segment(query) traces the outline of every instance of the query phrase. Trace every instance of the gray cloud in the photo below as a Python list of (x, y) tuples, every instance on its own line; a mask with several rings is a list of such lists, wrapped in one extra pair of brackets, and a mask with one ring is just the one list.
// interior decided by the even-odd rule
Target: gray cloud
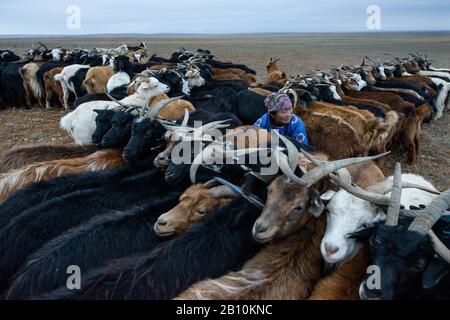
[[(279, 0), (270, 2), (251, 0), (230, 0), (224, 1), (202, 0), (181, 1), (173, 0), (158, 1), (150, 0), (110, 1), (104, 2), (81, 0), (16, 0), (12, 2), (1, 1), (0, 6), (1, 17), (0, 24), (0, 34), (81, 34), (104, 33), (241, 33), (268, 32), (329, 32), (366, 31), (367, 7), (373, 4), (381, 7), (382, 31), (425, 30), (450, 30), (450, 5), (449, 1), (431, 0), (400, 0), (396, 1), (382, 0), (349, 0), (344, 2), (319, 0), (310, 1), (298, 0)], [(78, 5), (81, 9), (81, 30), (69, 30), (66, 26), (68, 15), (65, 10), (70, 4)]]

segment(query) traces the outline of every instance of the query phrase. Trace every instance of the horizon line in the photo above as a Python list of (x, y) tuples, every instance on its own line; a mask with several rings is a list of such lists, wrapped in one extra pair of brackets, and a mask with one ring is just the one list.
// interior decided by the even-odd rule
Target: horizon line
[(228, 33), (138, 33), (140, 32), (134, 33), (133, 32), (127, 33), (97, 33), (75, 34), (27, 34), (23, 33), (17, 34), (0, 34), (0, 38), (13, 38), (18, 37), (23, 38), (30, 37), (28, 38), (43, 37), (76, 37), (91, 36), (89, 37), (98, 36), (144, 36), (148, 37), (155, 36), (225, 36), (260, 35), (270, 35), (315, 34), (352, 34), (350, 33), (361, 34), (365, 33), (368, 34), (399, 33), (450, 33), (450, 30), (379, 30), (367, 30), (361, 31), (304, 31), (268, 32), (250, 32)]

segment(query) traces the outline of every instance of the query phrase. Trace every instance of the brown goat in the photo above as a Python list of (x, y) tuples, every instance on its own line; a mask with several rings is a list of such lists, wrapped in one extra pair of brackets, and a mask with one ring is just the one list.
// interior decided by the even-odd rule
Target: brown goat
[(19, 71), (21, 77), (23, 81), (23, 86), (25, 90), (26, 96), (25, 95), (27, 105), (29, 108), (33, 107), (33, 101), (37, 101), (39, 106), (43, 107), (44, 105), (43, 98), (44, 100), (44, 88), (42, 88), (37, 80), (36, 74), (43, 62), (30, 62), (22, 67)]
[(178, 234), (184, 231), (194, 224), (206, 218), (208, 213), (213, 210), (228, 203), (235, 195), (225, 186), (221, 186), (213, 188), (208, 188), (202, 184), (196, 184), (187, 189), (180, 197), (178, 205), (168, 212), (161, 215), (155, 224), (154, 229), (156, 234), (160, 236), (170, 236), (174, 234)]
[(370, 151), (377, 153), (384, 153), (388, 142), (388, 138), (392, 138), (397, 129), (398, 116), (391, 111), (387, 115), (385, 120), (377, 118), (367, 110), (360, 110), (351, 106), (340, 106), (329, 103), (313, 101), (308, 104), (308, 110), (340, 117), (353, 127), (358, 134), (363, 144), (368, 147)]
[(54, 68), (46, 72), (45, 71), (44, 77), (46, 100), (46, 106), (45, 104), (46, 109), (51, 109), (52, 100), (55, 95), (57, 96), (61, 107), (65, 106), (64, 105), (64, 101), (63, 92), (60, 81), (58, 81), (54, 80), (54, 76), (62, 72), (63, 68), (61, 67), (57, 67), (59, 68)]
[[(185, 300), (190, 299), (250, 300), (295, 299), (307, 299), (314, 288), (315, 283), (321, 278), (324, 262), (320, 252), (320, 243), (325, 230), (326, 222), (326, 216), (322, 215), (318, 218), (313, 217), (324, 208), (317, 204), (319, 197), (317, 190), (308, 188), (290, 182), (286, 177), (282, 176), (275, 179), (268, 188), (268, 198), (262, 214), (255, 223), (254, 230), (264, 226), (268, 228), (271, 232), (270, 238), (257, 240), (261, 242), (275, 241), (266, 247), (252, 259), (248, 261), (240, 271), (230, 273), (217, 279), (199, 282), (180, 295), (177, 299)], [(295, 215), (291, 214), (292, 208), (301, 207)], [(328, 159), (322, 155), (322, 160)]]
[(266, 67), (267, 73), (267, 77), (266, 84), (269, 85), (273, 85), (277, 86), (284, 87), (284, 86), (288, 80), (287, 76), (285, 72), (278, 69), (277, 62), (281, 59), (276, 59), (274, 60), (271, 56), (269, 63)]
[(240, 69), (232, 68), (226, 69), (214, 68), (213, 70), (213, 74), (212, 79), (215, 80), (240, 80), (245, 82), (249, 84), (256, 82), (256, 78), (252, 75), (247, 73), (244, 71)]
[(407, 163), (410, 164), (414, 163), (420, 151), (419, 142), (419, 137), (421, 130), (421, 126), (424, 120), (431, 116), (431, 108), (429, 104), (424, 104), (416, 108), (416, 114), (413, 116), (405, 119), (398, 133), (396, 141), (399, 146), (405, 149), (407, 153)]
[(364, 155), (368, 153), (368, 147), (363, 144), (359, 136), (353, 127), (341, 118), (336, 116), (327, 115), (322, 113), (313, 112), (297, 107), (295, 110), (295, 114), (301, 117), (305, 124), (310, 145), (314, 147), (318, 151), (323, 152), (329, 156), (331, 160), (335, 160)]
[[(158, 117), (162, 119), (169, 120), (176, 120), (182, 117), (185, 113), (185, 108), (188, 112), (192, 112), (196, 110), (194, 106), (188, 100), (179, 99), (171, 102), (166, 106), (158, 113)], [(160, 101), (170, 98), (164, 93), (160, 93), (151, 99), (149, 103), (150, 111), (152, 106), (156, 105)]]
[(390, 92), (374, 92), (358, 91), (348, 90), (344, 88), (345, 95), (355, 98), (359, 98), (373, 100), (383, 103), (389, 106), (393, 110), (403, 113), (407, 115), (411, 115), (415, 114), (415, 107), (413, 103), (408, 102), (401, 98), (398, 94)]
[(247, 89), (249, 90), (264, 96), (267, 96), (273, 93), (272, 91), (267, 90), (260, 88), (251, 88)]
[(107, 84), (109, 79), (113, 76), (115, 72), (112, 68), (108, 67), (93, 67), (88, 70), (85, 80), (82, 82), (88, 93), (107, 93)]
[[(217, 279), (199, 282), (177, 297), (179, 300), (194, 299), (244, 300), (329, 299), (358, 299), (358, 287), (368, 264), (368, 256), (366, 251), (362, 250), (352, 259), (336, 267), (332, 273), (324, 277), (323, 272), (324, 262), (320, 252), (320, 243), (325, 231), (326, 217), (322, 214), (323, 206), (317, 198), (319, 192), (314, 188), (308, 188), (292, 182), (283, 175), (274, 180), (268, 188), (268, 198), (263, 212), (254, 225), (253, 232), (255, 239), (263, 243), (270, 242), (268, 246), (246, 263), (240, 271), (230, 273)], [(349, 171), (367, 178), (368, 166), (380, 170), (373, 164), (362, 163), (349, 167)], [(316, 186), (322, 189), (326, 186), (326, 181), (317, 182)], [(315, 156), (323, 161), (327, 157)], [(301, 160), (299, 165), (306, 166)]]
[(73, 174), (84, 172), (106, 170), (124, 166), (125, 162), (122, 157), (121, 150), (113, 149), (109, 149), (96, 152), (86, 157), (77, 158), (35, 163), (24, 167), (20, 169), (11, 171), (0, 175), (0, 203), (4, 202), (8, 196), (17, 190), (29, 184), (36, 182), (53, 178), (64, 175)]
[(11, 149), (2, 156), (0, 160), (0, 173), (9, 172), (7, 171), (18, 169), (24, 166), (37, 162), (84, 157), (95, 152), (96, 148), (93, 146), (86, 146), (40, 145), (35, 146), (25, 146)]
[(366, 270), (369, 263), (369, 256), (367, 246), (363, 246), (354, 257), (338, 266), (331, 274), (321, 279), (315, 286), (313, 291), (307, 300), (359, 300), (358, 287), (361, 281), (366, 274)]

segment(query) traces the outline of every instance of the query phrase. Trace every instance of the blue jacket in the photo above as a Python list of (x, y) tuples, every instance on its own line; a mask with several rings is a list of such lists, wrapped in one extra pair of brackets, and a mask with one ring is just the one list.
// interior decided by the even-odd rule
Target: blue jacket
[(298, 117), (294, 115), (291, 116), (290, 123), (282, 127), (277, 127), (273, 126), (270, 120), (269, 114), (267, 113), (255, 122), (254, 126), (260, 128), (265, 129), (269, 131), (272, 129), (277, 129), (281, 135), (291, 137), (295, 139), (301, 143), (305, 145), (309, 145), (305, 126), (302, 120)]

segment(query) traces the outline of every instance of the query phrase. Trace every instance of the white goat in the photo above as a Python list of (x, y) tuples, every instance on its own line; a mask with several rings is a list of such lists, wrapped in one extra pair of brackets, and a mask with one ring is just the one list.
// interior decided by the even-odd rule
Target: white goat
[[(354, 256), (358, 251), (360, 247), (359, 243), (354, 239), (346, 237), (350, 234), (371, 226), (385, 219), (385, 215), (382, 209), (368, 201), (359, 198), (342, 189), (337, 192), (333, 191), (328, 191), (321, 196), (322, 200), (329, 201), (326, 208), (328, 210), (327, 225), (326, 231), (321, 244), (321, 252), (324, 259), (330, 263), (337, 263), (348, 259)], [(408, 188), (402, 190), (401, 201), (402, 207), (409, 210), (416, 208), (420, 208), (428, 205), (437, 195), (433, 194), (417, 189)], [(428, 188), (437, 192), (438, 190), (430, 183), (420, 176), (409, 174), (402, 174), (402, 181)], [(387, 178), (392, 180), (392, 177)]]
[(65, 67), (60, 74), (54, 76), (55, 81), (60, 81), (63, 92), (64, 106), (66, 111), (69, 110), (69, 97), (70, 91), (74, 93), (76, 97), (76, 92), (74, 84), (70, 80), (76, 73), (78, 71), (81, 69), (88, 69), (91, 67), (87, 65), (76, 64)]
[[(60, 127), (68, 132), (73, 138), (77, 145), (86, 145), (92, 143), (92, 134), (94, 133), (96, 126), (95, 120), (97, 115), (93, 110), (105, 110), (103, 109), (118, 107), (119, 103), (112, 101), (92, 101), (79, 105), (76, 110), (75, 110), (63, 117), (60, 121)], [(123, 98), (120, 102), (125, 105), (138, 106), (144, 106), (145, 102), (151, 97), (158, 95), (162, 92), (167, 93), (171, 89), (166, 85), (161, 83), (155, 78), (150, 78), (148, 82), (142, 82), (134, 95)]]
[[(450, 90), (450, 82), (448, 82), (439, 78), (431, 77), (430, 78), (433, 82), (435, 84), (439, 87), (441, 84), (442, 86), (443, 87), (439, 90), (438, 95), (435, 102), (435, 106), (437, 110), (436, 114), (434, 118), (434, 119), (438, 119), (443, 116), (443, 112), (446, 106), (447, 97), (448, 97)], [(450, 105), (450, 99), (448, 102), (449, 102)], [(449, 107), (448, 104), (447, 107)]]
[(110, 93), (114, 90), (120, 87), (125, 86), (130, 84), (131, 80), (130, 76), (125, 72), (121, 71), (116, 73), (108, 80), (107, 85), (107, 92)]

